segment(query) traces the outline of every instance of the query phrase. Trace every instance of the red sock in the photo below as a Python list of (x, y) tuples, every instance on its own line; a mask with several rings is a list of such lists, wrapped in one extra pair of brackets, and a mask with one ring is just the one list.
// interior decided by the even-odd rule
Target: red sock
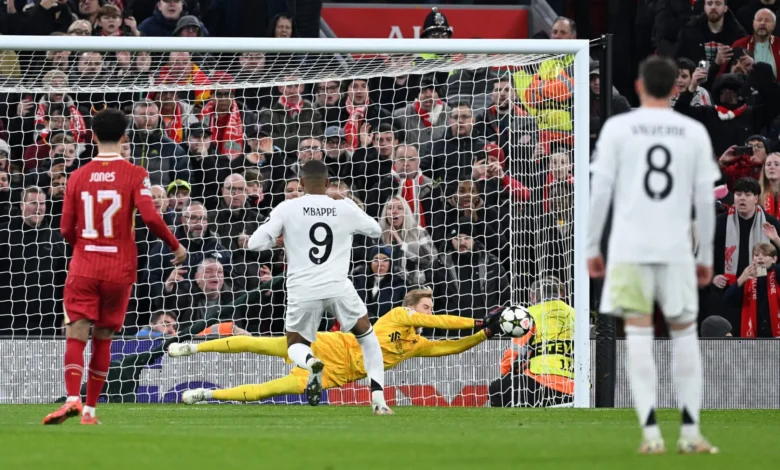
[(64, 377), (67, 396), (72, 397), (80, 396), (80, 391), (84, 370), (84, 350), (86, 346), (86, 342), (80, 340), (75, 338), (66, 338), (66, 348), (64, 358)]
[(104, 339), (92, 338), (92, 354), (90, 362), (87, 383), (87, 389), (86, 406), (95, 407), (103, 388), (110, 364), (110, 351), (111, 339)]

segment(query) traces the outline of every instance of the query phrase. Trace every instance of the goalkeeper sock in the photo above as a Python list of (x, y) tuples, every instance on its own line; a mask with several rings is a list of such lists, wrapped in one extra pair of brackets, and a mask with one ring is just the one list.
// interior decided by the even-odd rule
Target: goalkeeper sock
[(383, 386), (384, 388), (384, 369), (383, 358), (381, 348), (372, 327), (368, 331), (359, 336), (356, 336), (357, 340), (361, 347), (364, 359), (364, 367), (368, 376), (371, 381), (372, 397), (375, 400), (381, 398), (384, 402)]
[(690, 441), (696, 441), (701, 438), (699, 426), (702, 386), (702, 372), (701, 357), (695, 324), (684, 329), (670, 332), (673, 341), (674, 351), (674, 378), (677, 386), (681, 409), (681, 417), (682, 421), (681, 436)]
[(297, 366), (303, 369), (310, 371), (310, 367), (307, 365), (308, 359), (314, 356), (310, 346), (302, 343), (296, 343), (288, 347), (287, 354), (290, 360)]
[(94, 409), (96, 405), (103, 388), (110, 364), (110, 347), (112, 340), (106, 339), (96, 338), (92, 337), (92, 356), (90, 360), (87, 382), (87, 389), (86, 406)]
[(87, 343), (76, 338), (66, 338), (66, 348), (64, 356), (64, 378), (67, 396), (67, 401), (81, 401), (80, 390), (84, 372), (84, 350)]
[(643, 439), (648, 440), (660, 439), (661, 435), (656, 420), (655, 412), (656, 382), (656, 371), (653, 353), (654, 332), (652, 327), (639, 327), (627, 325), (625, 329), (627, 341), (627, 370), (635, 407), (643, 433)]
[(214, 390), (210, 390), (206, 392), (206, 399), (212, 399), (228, 401), (256, 401), (275, 396), (291, 394), (299, 394), (304, 392), (305, 386), (296, 376), (289, 375), (261, 384), (252, 384), (240, 386), (228, 389)]
[(258, 354), (281, 357), (287, 357), (288, 353), (285, 337), (276, 337), (272, 338), (241, 336), (233, 336), (235, 337), (224, 338), (208, 341), (197, 344), (196, 348), (198, 353), (214, 352), (215, 353), (235, 353), (248, 352)]

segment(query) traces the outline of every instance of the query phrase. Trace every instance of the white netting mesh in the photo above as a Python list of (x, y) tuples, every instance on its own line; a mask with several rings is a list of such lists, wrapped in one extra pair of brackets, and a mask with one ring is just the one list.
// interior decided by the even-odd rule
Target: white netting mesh
[[(97, 151), (91, 143), (90, 117), (105, 106), (122, 108), (130, 117), (125, 155), (149, 171), (158, 209), (190, 254), (182, 272), (169, 267), (170, 251), (138, 222), (139, 274), (121, 340), (116, 340), (109, 393), (157, 386), (160, 394), (195, 379), (172, 364), (164, 364), (165, 378), (155, 386), (149, 369), (135, 376), (119, 363), (134, 353), (152, 351), (141, 359), (154, 365), (162, 339), (176, 335), (187, 339), (212, 334), (282, 335), (285, 303), (283, 248), (260, 253), (245, 251), (246, 240), (278, 202), (302, 194), (296, 179), (300, 162), (322, 157), (331, 171), (331, 196), (353, 198), (387, 230), (380, 241), (355, 238), (352, 277), (374, 320), (400, 302), (405, 292), (419, 286), (432, 286), (437, 311), (480, 319), (496, 306), (528, 302), (532, 282), (554, 276), (563, 285), (564, 299), (572, 306), (573, 248), (573, 57), (537, 54), (467, 55), (391, 55), (235, 54), (115, 52), (5, 52), (2, 65), (13, 65), (0, 84), (0, 333), (16, 342), (1, 351), (15, 350), (19, 362), (3, 356), (0, 398), (9, 401), (47, 401), (61, 394), (58, 340), (47, 339), (62, 333), (62, 293), (69, 250), (58, 232), (62, 195), (70, 172), (89, 161)], [(413, 383), (426, 384), (427, 371), (444, 366), (447, 384), (475, 385), (485, 396), (489, 382), (499, 379), (499, 356), (508, 344), (489, 342), (460, 362), (457, 356), (435, 364), (430, 360), (414, 359), (423, 370)], [(19, 374), (30, 365), (23, 357), (40, 359), (39, 386), (31, 388), (19, 383)], [(201, 380), (221, 386), (236, 385), (235, 377), (226, 384), (206, 373)], [(557, 340), (571, 344), (572, 318)], [(427, 335), (455, 337), (471, 332), (425, 331)], [(42, 187), (42, 194), (23, 190), (30, 186)], [(543, 350), (548, 338), (531, 349)], [(521, 380), (520, 389), (536, 389)], [(242, 376), (238, 382), (258, 379)]]

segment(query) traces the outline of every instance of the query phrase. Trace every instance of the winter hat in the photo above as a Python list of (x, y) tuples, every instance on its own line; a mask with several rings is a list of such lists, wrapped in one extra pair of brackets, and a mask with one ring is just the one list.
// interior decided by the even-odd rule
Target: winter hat
[(183, 29), (187, 27), (194, 27), (198, 28), (199, 32), (199, 36), (203, 36), (203, 28), (201, 23), (196, 16), (188, 15), (181, 17), (178, 21), (175, 29), (172, 36), (178, 36), (179, 32)]

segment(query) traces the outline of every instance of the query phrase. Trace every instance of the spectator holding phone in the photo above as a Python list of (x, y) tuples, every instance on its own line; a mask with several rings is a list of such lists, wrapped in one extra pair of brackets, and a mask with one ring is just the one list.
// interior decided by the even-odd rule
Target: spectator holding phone
[(774, 12), (767, 8), (757, 11), (753, 20), (753, 34), (742, 38), (733, 43), (732, 48), (744, 48), (753, 53), (755, 61), (759, 63), (765, 63), (771, 66), (776, 78), (780, 77), (778, 74), (780, 63), (780, 42), (776, 41), (773, 34), (776, 24), (776, 17)]
[(680, 32), (673, 56), (677, 58), (686, 57), (697, 63), (703, 59), (721, 65), (728, 62), (731, 54), (730, 45), (740, 38), (748, 35), (744, 30), (726, 4), (727, 0), (704, 0), (704, 12), (691, 20)]
[(743, 177), (750, 177), (757, 180), (760, 178), (763, 165), (767, 158), (767, 152), (770, 147), (769, 140), (760, 135), (753, 135), (746, 140), (745, 145), (741, 146), (731, 146), (722, 154), (718, 161), (721, 167), (726, 180), (727, 186), (731, 190), (735, 181)]
[(712, 105), (712, 99), (707, 89), (702, 86), (707, 79), (708, 73), (707, 62), (703, 61), (697, 66), (694, 62), (687, 58), (678, 58), (677, 63), (679, 72), (676, 84), (677, 89), (676, 95), (673, 99), (674, 103), (681, 92), (689, 91), (694, 94), (691, 100), (691, 106), (701, 106)]
[(735, 311), (731, 324), (740, 326), (731, 334), (743, 338), (773, 338), (780, 337), (780, 291), (777, 284), (778, 275), (777, 250), (774, 245), (767, 243), (757, 243), (752, 250), (752, 263), (744, 270), (735, 283), (729, 287), (724, 295), (724, 302), (731, 307), (740, 307), (740, 311)]

